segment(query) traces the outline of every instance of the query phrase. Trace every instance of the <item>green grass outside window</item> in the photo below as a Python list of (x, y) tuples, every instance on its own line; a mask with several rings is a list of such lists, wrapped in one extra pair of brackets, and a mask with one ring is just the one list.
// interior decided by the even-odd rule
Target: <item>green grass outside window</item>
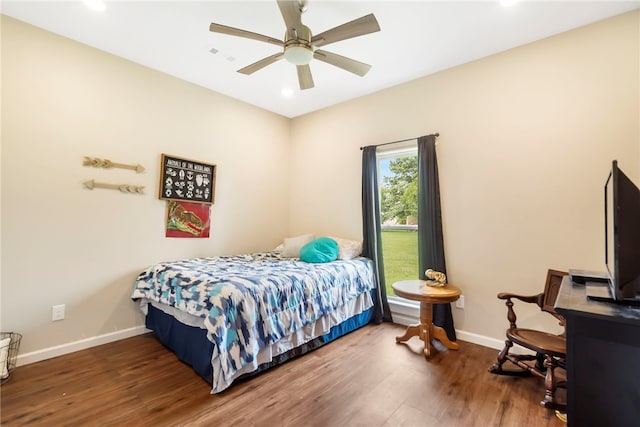
[(418, 252), (417, 231), (397, 230), (382, 230), (382, 241), (384, 262), (385, 276), (387, 295), (391, 296), (395, 295), (391, 286), (395, 282), (402, 280), (413, 280), (418, 279)]

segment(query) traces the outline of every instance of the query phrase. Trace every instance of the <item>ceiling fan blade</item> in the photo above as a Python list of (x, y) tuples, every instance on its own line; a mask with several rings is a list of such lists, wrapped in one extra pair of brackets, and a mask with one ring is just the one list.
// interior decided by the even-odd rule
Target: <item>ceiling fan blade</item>
[(380, 31), (380, 27), (374, 15), (370, 14), (336, 27), (314, 36), (311, 41), (311, 44), (316, 47), (320, 47), (328, 44), (347, 39), (375, 32)]
[(360, 76), (364, 76), (371, 69), (371, 65), (354, 60), (350, 58), (326, 51), (320, 50), (316, 50), (314, 53), (314, 58), (316, 59), (335, 66)]
[(309, 65), (297, 65), (297, 71), (300, 89), (303, 90), (313, 88), (314, 84)]
[(298, 0), (278, 0), (277, 2), (282, 15), (286, 25), (287, 31), (293, 39), (295, 36), (292, 31), (301, 26), (301, 8), (300, 4)]
[(273, 44), (282, 47), (284, 46), (284, 42), (280, 40), (271, 37), (256, 33), (236, 28), (214, 23), (210, 23), (209, 31), (229, 35), (251, 39)]
[(277, 61), (285, 55), (281, 52), (275, 54), (262, 59), (237, 71), (243, 74), (249, 75)]

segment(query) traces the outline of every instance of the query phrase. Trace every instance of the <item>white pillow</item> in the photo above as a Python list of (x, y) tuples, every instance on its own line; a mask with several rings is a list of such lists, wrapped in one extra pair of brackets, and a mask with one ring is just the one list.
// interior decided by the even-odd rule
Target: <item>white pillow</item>
[(6, 379), (9, 375), (7, 363), (9, 346), (11, 339), (12, 338), (8, 337), (7, 338), (0, 340), (0, 379)]
[(315, 234), (307, 234), (298, 236), (294, 237), (286, 238), (284, 240), (281, 256), (288, 258), (298, 258), (300, 254), (300, 251), (303, 246), (311, 241), (315, 238)]
[(362, 253), (362, 241), (358, 241), (340, 238), (329, 236), (333, 239), (338, 243), (339, 248), (339, 252), (338, 259), (343, 260), (349, 260), (354, 258), (358, 256)]

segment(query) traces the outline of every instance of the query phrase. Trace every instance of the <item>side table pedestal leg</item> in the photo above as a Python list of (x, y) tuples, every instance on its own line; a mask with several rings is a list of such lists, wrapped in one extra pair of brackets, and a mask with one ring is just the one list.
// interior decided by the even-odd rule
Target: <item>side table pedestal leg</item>
[(433, 338), (437, 339), (446, 347), (453, 350), (459, 350), (459, 344), (455, 342), (449, 340), (445, 330), (438, 326), (434, 325), (432, 326), (433, 334)]
[(431, 354), (431, 340), (433, 336), (432, 313), (432, 307), (431, 303), (421, 302), (420, 305), (420, 325), (422, 328), (422, 338), (424, 342), (424, 354), (426, 358), (430, 358)]
[(396, 342), (398, 343), (406, 341), (415, 336), (421, 336), (421, 325), (417, 324), (419, 325), (416, 325), (408, 326), (404, 334), (396, 337)]

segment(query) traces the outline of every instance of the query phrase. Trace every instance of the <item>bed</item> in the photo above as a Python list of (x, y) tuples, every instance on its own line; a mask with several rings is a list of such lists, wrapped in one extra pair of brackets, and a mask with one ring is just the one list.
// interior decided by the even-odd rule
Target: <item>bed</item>
[(374, 284), (372, 261), (362, 257), (322, 263), (308, 263), (296, 258), (285, 258), (277, 251), (263, 253), (190, 259), (156, 264), (141, 272), (135, 282), (132, 298), (138, 302), (145, 316), (146, 327), (154, 332), (159, 340), (212, 385), (211, 393), (218, 393), (228, 388), (236, 380), (250, 376), (319, 347), (368, 323), (371, 318), (373, 304), (371, 294)]

